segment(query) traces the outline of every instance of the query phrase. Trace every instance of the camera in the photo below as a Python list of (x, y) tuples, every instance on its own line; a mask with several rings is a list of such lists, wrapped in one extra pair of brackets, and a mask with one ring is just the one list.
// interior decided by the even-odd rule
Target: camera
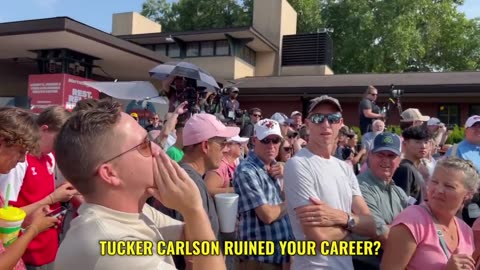
[(395, 89), (395, 85), (393, 84), (392, 84), (390, 89), (391, 95), (394, 98), (399, 98), (404, 94), (404, 90), (402, 89)]

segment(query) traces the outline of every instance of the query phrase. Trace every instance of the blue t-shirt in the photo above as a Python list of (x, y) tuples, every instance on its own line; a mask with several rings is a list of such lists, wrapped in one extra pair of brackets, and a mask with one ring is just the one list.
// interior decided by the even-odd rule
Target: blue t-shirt
[[(476, 145), (472, 144), (465, 140), (462, 140), (458, 145), (456, 156), (465, 160), (469, 160), (473, 162), (479, 173), (480, 171), (480, 145)], [(446, 155), (447, 157), (452, 156), (452, 152), (453, 148), (452, 146), (447, 152)]]

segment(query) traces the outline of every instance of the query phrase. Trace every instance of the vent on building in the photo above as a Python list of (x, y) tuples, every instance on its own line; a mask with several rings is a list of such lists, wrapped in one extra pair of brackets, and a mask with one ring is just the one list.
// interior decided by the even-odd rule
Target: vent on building
[(287, 35), (283, 37), (282, 58), (282, 66), (314, 65), (325, 65), (332, 66), (333, 54), (333, 43), (332, 39), (328, 33), (313, 33), (311, 34), (307, 34)]

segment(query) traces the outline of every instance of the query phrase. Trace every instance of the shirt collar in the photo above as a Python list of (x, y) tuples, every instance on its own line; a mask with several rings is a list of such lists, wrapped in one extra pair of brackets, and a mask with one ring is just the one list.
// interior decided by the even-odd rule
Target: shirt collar
[(385, 190), (389, 190), (390, 188), (393, 184), (393, 180), (386, 182), (378, 177), (374, 175), (371, 169), (367, 169), (366, 174), (367, 174), (367, 178), (371, 184), (378, 186), (380, 189)]
[(265, 165), (267, 165), (257, 156), (254, 151), (250, 151), (250, 153), (248, 155), (248, 159), (253, 163), (259, 167), (265, 169)]

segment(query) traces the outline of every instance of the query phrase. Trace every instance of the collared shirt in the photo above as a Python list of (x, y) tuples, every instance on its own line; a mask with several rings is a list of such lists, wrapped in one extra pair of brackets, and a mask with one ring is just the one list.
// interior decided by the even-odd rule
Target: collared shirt
[[(357, 176), (361, 192), (374, 219), (376, 226), (376, 233), (378, 237), (388, 231), (387, 225), (391, 224), (397, 215), (404, 210), (407, 206), (408, 197), (401, 187), (396, 186), (393, 180), (387, 183), (374, 175), (369, 168), (367, 171)], [(376, 269), (380, 267), (381, 256), (354, 256), (354, 259), (369, 265)], [(353, 235), (354, 240), (366, 240), (369, 238), (360, 237), (357, 235)]]
[(257, 216), (254, 209), (265, 204), (274, 205), (278, 205), (282, 203), (281, 192), (281, 188), (278, 180), (270, 176), (265, 169), (265, 165), (254, 152), (250, 152), (247, 158), (241, 161), (235, 172), (234, 179), (234, 188), (236, 193), (239, 194), (238, 210), (239, 218), (239, 224), (238, 239), (245, 241), (253, 241), (266, 240), (275, 242), (275, 251), (273, 256), (245, 256), (244, 259), (277, 264), (288, 262), (289, 258), (281, 255), (281, 251), (279, 241), (293, 240), (288, 216), (286, 215), (270, 224), (263, 223)]
[[(464, 140), (459, 143), (457, 151), (456, 156), (462, 159), (472, 161), (477, 169), (478, 172), (480, 172), (480, 145), (475, 145), (465, 140)], [(452, 156), (452, 151), (453, 147), (452, 147), (447, 151), (446, 156)]]
[(362, 194), (376, 222), (377, 236), (384, 234), (387, 229), (386, 225), (391, 224), (396, 216), (404, 209), (407, 207), (408, 197), (402, 188), (396, 186), (393, 180), (387, 183), (377, 177), (369, 169), (365, 172), (357, 176)]

